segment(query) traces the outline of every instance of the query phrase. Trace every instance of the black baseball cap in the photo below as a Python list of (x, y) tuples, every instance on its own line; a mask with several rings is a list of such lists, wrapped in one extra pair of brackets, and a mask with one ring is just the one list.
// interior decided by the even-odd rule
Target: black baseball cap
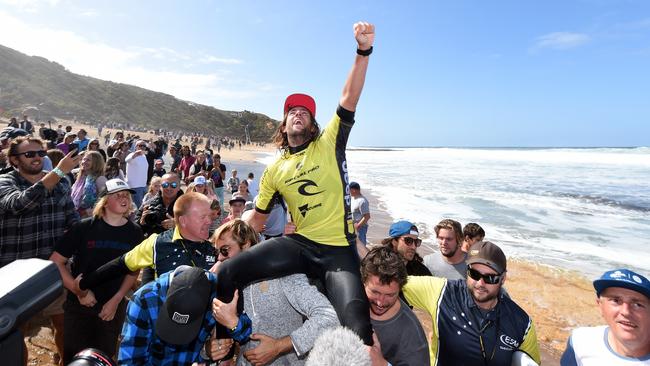
[(212, 285), (207, 273), (202, 268), (187, 266), (179, 266), (169, 277), (170, 284), (167, 293), (167, 297), (159, 312), (155, 328), (158, 336), (167, 343), (175, 345), (185, 345), (191, 343), (198, 335), (206, 313), (209, 309), (211, 299)]

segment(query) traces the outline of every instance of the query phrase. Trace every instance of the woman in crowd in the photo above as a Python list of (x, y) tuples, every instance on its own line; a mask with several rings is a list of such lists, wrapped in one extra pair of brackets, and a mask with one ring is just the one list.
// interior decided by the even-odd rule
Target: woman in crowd
[[(130, 190), (124, 181), (115, 178), (106, 183), (107, 189), (106, 194), (98, 200), (93, 212), (94, 217), (83, 220), (73, 225), (56, 244), (50, 259), (57, 265), (65, 287), (69, 290), (64, 308), (64, 364), (68, 364), (76, 353), (88, 347), (99, 349), (112, 356), (116, 355), (117, 341), (124, 319), (127, 300), (125, 296), (134, 284), (138, 276), (137, 272), (117, 278), (91, 289), (85, 297), (78, 297), (74, 280), (79, 274), (91, 272), (113, 259), (129, 251), (144, 239), (140, 227), (127, 219), (134, 209)], [(70, 269), (65, 265), (69, 258), (75, 258)], [(105, 245), (96, 245), (101, 242)]]
[[(195, 161), (195, 157), (191, 155), (189, 146), (186, 145), (181, 148), (181, 154), (182, 158), (178, 168), (179, 170), (179, 174), (182, 179), (186, 179), (190, 173), (190, 169)], [(189, 179), (185, 181), (189, 184)]]
[(143, 199), (143, 205), (147, 203), (150, 200), (156, 197), (159, 193), (161, 189), (161, 182), (162, 178), (157, 176), (153, 176), (151, 180), (149, 185), (148, 190)]
[[(304, 365), (304, 359), (299, 359), (297, 355), (303, 355), (310, 351), (316, 339), (325, 329), (339, 325), (338, 317), (328, 299), (309, 283), (305, 274), (295, 274), (287, 276), (254, 283), (245, 287), (239, 297), (243, 296), (244, 313), (252, 320), (251, 341), (241, 346), (236, 365), (264, 364), (279, 365)], [(219, 263), (236, 257), (258, 243), (258, 238), (254, 230), (242, 220), (235, 219), (218, 228), (210, 239), (218, 250)], [(216, 321), (229, 328), (238, 327), (241, 322), (233, 304), (225, 304), (216, 300), (217, 306), (213, 308)], [(215, 340), (210, 346), (219, 345), (220, 340)]]
[(101, 155), (97, 151), (84, 152), (80, 163), (80, 167), (77, 174), (75, 183), (73, 184), (71, 194), (74, 205), (82, 219), (92, 215), (92, 210), (98, 198), (99, 194), (104, 188), (107, 180), (104, 175), (104, 161)]
[(234, 194), (233, 192), (232, 198), (240, 197), (244, 198), (247, 202), (253, 200), (248, 189), (248, 184), (247, 180), (243, 180), (239, 183), (238, 188), (238, 189)]
[(105, 170), (104, 174), (107, 180), (118, 178), (124, 180), (125, 178), (123, 172), (120, 167), (120, 162), (119, 158), (111, 157), (106, 161)]
[(87, 152), (88, 151), (96, 151), (100, 153), (104, 160), (105, 161), (107, 160), (107, 156), (105, 151), (98, 146), (100, 146), (99, 139), (97, 138), (92, 138), (88, 144)]

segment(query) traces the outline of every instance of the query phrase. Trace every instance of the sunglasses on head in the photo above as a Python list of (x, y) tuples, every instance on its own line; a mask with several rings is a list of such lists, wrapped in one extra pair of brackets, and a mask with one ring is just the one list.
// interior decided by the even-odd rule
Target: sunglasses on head
[(417, 247), (421, 246), (422, 240), (418, 238), (414, 238), (408, 237), (404, 236), (406, 237), (402, 237), (403, 240), (406, 245), (413, 245), (413, 244)]
[(178, 183), (176, 182), (167, 183), (169, 182), (165, 182), (161, 184), (162, 189), (163, 188), (169, 188), (171, 185), (171, 188), (176, 188), (178, 187)]
[(34, 158), (37, 154), (39, 157), (43, 157), (46, 156), (47, 152), (44, 150), (40, 150), (38, 151), (30, 151), (19, 153), (14, 154), (13, 156), (18, 156), (23, 155), (27, 158)]
[(225, 246), (218, 249), (219, 252), (222, 256), (227, 257), (229, 256), (229, 247), (228, 247)]
[(476, 281), (479, 281), (481, 278), (487, 284), (492, 284), (490, 285), (498, 284), (502, 278), (502, 274), (483, 274), (477, 270), (474, 269), (468, 266), (467, 271), (467, 275), (471, 278)]

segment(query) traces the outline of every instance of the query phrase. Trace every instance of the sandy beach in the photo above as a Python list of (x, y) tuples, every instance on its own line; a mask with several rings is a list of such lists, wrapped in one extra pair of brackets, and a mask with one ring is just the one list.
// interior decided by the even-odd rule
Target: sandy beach
[[(570, 330), (576, 327), (602, 324), (601, 318), (595, 306), (595, 295), (590, 282), (579, 273), (563, 270), (547, 265), (509, 258), (508, 267), (508, 277), (506, 286), (512, 298), (530, 314), (535, 322), (542, 355), (542, 362), (546, 365), (559, 365), (559, 358), (564, 349)], [(240, 169), (240, 178), (250, 171), (261, 173), (263, 166), (255, 161), (262, 155), (274, 151), (270, 144), (264, 147), (254, 146), (221, 150), (222, 162), (228, 166), (228, 177), (232, 168)], [(385, 205), (380, 198), (373, 195), (371, 187), (362, 187), (363, 194), (369, 199), (372, 215), (368, 237), (369, 242), (378, 243), (384, 238), (393, 219), (388, 215)], [(51, 364), (54, 348), (51, 339), (51, 333), (47, 322), (41, 321), (42, 326), (33, 333), (27, 336), (30, 353), (30, 365)], [(431, 331), (431, 322), (428, 314), (417, 312), (427, 331)], [(437, 250), (424, 244), (419, 250), (422, 256)], [(97, 135), (96, 129), (91, 126), (84, 126), (89, 132), (89, 138)], [(151, 134), (137, 133), (144, 138), (154, 138)], [(82, 126), (74, 125), (76, 131)], [(113, 134), (116, 130), (108, 129)], [(100, 141), (103, 146), (103, 137)]]

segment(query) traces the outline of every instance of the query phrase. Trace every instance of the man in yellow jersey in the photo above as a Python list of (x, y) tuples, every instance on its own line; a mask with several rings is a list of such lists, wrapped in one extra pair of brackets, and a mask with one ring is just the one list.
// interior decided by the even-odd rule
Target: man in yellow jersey
[(255, 211), (247, 221), (260, 233), (272, 208), (275, 197), (280, 196), (285, 200), (296, 229), (294, 234), (268, 240), (222, 264), (219, 270), (218, 292), (220, 301), (230, 302), (236, 289), (244, 287), (253, 281), (284, 276), (294, 273), (304, 273), (321, 279), (325, 286), (328, 297), (343, 325), (352, 329), (370, 346), (373, 342), (368, 310), (368, 302), (360, 279), (359, 262), (355, 247), (355, 234), (350, 207), (351, 199), (345, 154), (347, 140), (353, 124), (355, 111), (364, 83), (375, 34), (373, 25), (365, 22), (354, 24), (354, 35), (358, 45), (354, 63), (344, 86), (338, 109), (322, 133), (316, 121), (316, 105), (314, 99), (304, 94), (292, 94), (286, 100), (284, 106), (284, 118), (274, 137), (274, 141), (282, 153), (281, 157), (267, 168), (261, 179)]

